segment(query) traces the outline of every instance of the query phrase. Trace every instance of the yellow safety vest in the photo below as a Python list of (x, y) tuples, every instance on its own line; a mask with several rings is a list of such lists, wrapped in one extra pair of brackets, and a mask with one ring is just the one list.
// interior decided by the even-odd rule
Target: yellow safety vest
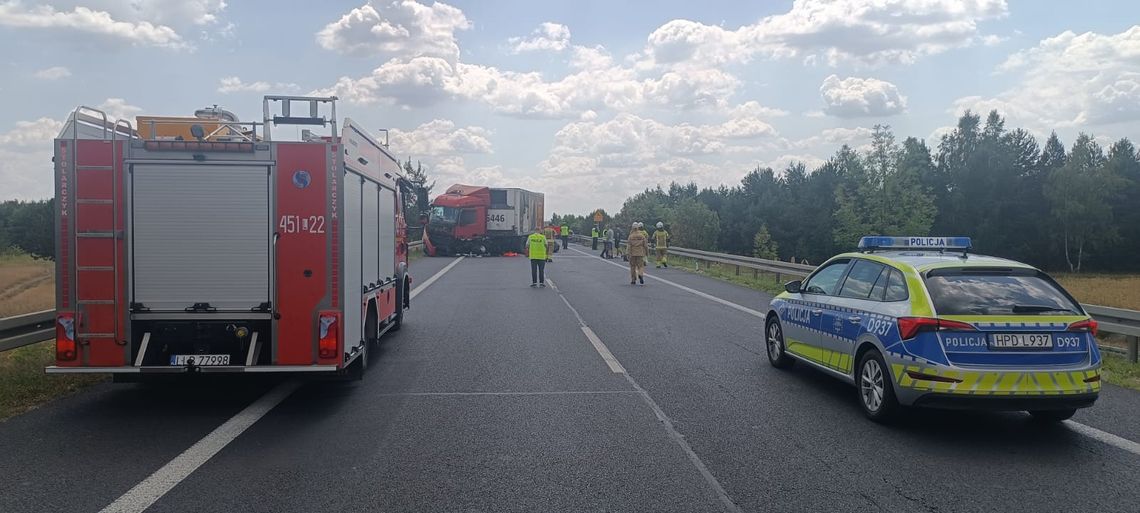
[(540, 233), (533, 233), (528, 238), (528, 248), (529, 258), (533, 260), (546, 260), (547, 256), (546, 237)]
[(658, 248), (663, 248), (667, 247), (667, 243), (669, 236), (668, 232), (662, 229), (663, 230), (657, 230), (653, 233), (656, 240), (656, 244)]
[(592, 237), (595, 238), (599, 237), (599, 233), (597, 229), (592, 229), (591, 234)]
[(560, 229), (561, 229), (561, 236), (569, 236), (570, 234), (570, 228), (566, 225), (562, 225)]

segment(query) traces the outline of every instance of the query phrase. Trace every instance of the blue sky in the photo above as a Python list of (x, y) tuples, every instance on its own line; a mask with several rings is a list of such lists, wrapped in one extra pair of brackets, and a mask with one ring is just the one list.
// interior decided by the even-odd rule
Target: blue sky
[(442, 187), (457, 182), (527, 187), (547, 193), (549, 210), (583, 212), (600, 206), (615, 212), (624, 198), (646, 187), (678, 180), (706, 185), (733, 184), (756, 165), (781, 169), (793, 160), (816, 166), (842, 145), (864, 146), (873, 124), (890, 124), (898, 135), (925, 138), (932, 146), (963, 109), (1000, 110), (1010, 126), (1025, 127), (1043, 139), (1054, 128), (1068, 144), (1083, 130), (1104, 142), (1137, 135), (1140, 121), (1140, 5), (1133, 2), (874, 0), (751, 2), (476, 1), (282, 2), (203, 0), (65, 1), (43, 2), (0, 0), (1, 93), (7, 101), (0, 122), (0, 198), (41, 198), (51, 194), (50, 142), (65, 115), (78, 104), (101, 106), (114, 115), (130, 118), (137, 114), (184, 115), (216, 103), (251, 121), (259, 114), (262, 94), (335, 94), (343, 98), (338, 111), (371, 128), (390, 128), (393, 152), (422, 161)]

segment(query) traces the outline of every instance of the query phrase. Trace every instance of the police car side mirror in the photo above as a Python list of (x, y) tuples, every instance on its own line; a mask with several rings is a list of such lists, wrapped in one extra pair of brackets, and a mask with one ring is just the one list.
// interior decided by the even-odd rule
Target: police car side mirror
[(799, 293), (801, 289), (802, 282), (803, 281), (798, 280), (787, 282), (784, 286), (785, 290), (790, 293)]

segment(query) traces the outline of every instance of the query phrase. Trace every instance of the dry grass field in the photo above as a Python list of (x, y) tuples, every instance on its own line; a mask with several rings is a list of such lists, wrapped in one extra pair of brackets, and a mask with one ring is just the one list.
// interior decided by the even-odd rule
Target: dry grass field
[(54, 274), (54, 262), (35, 259), (22, 255), (0, 257), (0, 318), (53, 308), (55, 291)]
[[(54, 363), (54, 343), (49, 341), (0, 353), (0, 420), (26, 411), (51, 400), (74, 392), (95, 383), (107, 380), (104, 376), (73, 375), (69, 376), (49, 376), (44, 373), (43, 368)], [(24, 255), (0, 256), (0, 318), (54, 308), (54, 262), (34, 259)]]
[(1140, 310), (1140, 275), (1057, 274), (1053, 277), (1059, 282), (1082, 303), (1136, 310)]

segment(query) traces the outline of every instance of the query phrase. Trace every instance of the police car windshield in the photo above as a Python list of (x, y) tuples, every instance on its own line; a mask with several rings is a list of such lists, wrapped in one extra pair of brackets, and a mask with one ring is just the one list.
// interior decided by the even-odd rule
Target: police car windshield
[(1080, 310), (1073, 300), (1049, 278), (1032, 270), (945, 269), (928, 272), (925, 280), (936, 311), (940, 315), (998, 315), (1002, 314), (1037, 315), (1064, 313), (1078, 314)]

